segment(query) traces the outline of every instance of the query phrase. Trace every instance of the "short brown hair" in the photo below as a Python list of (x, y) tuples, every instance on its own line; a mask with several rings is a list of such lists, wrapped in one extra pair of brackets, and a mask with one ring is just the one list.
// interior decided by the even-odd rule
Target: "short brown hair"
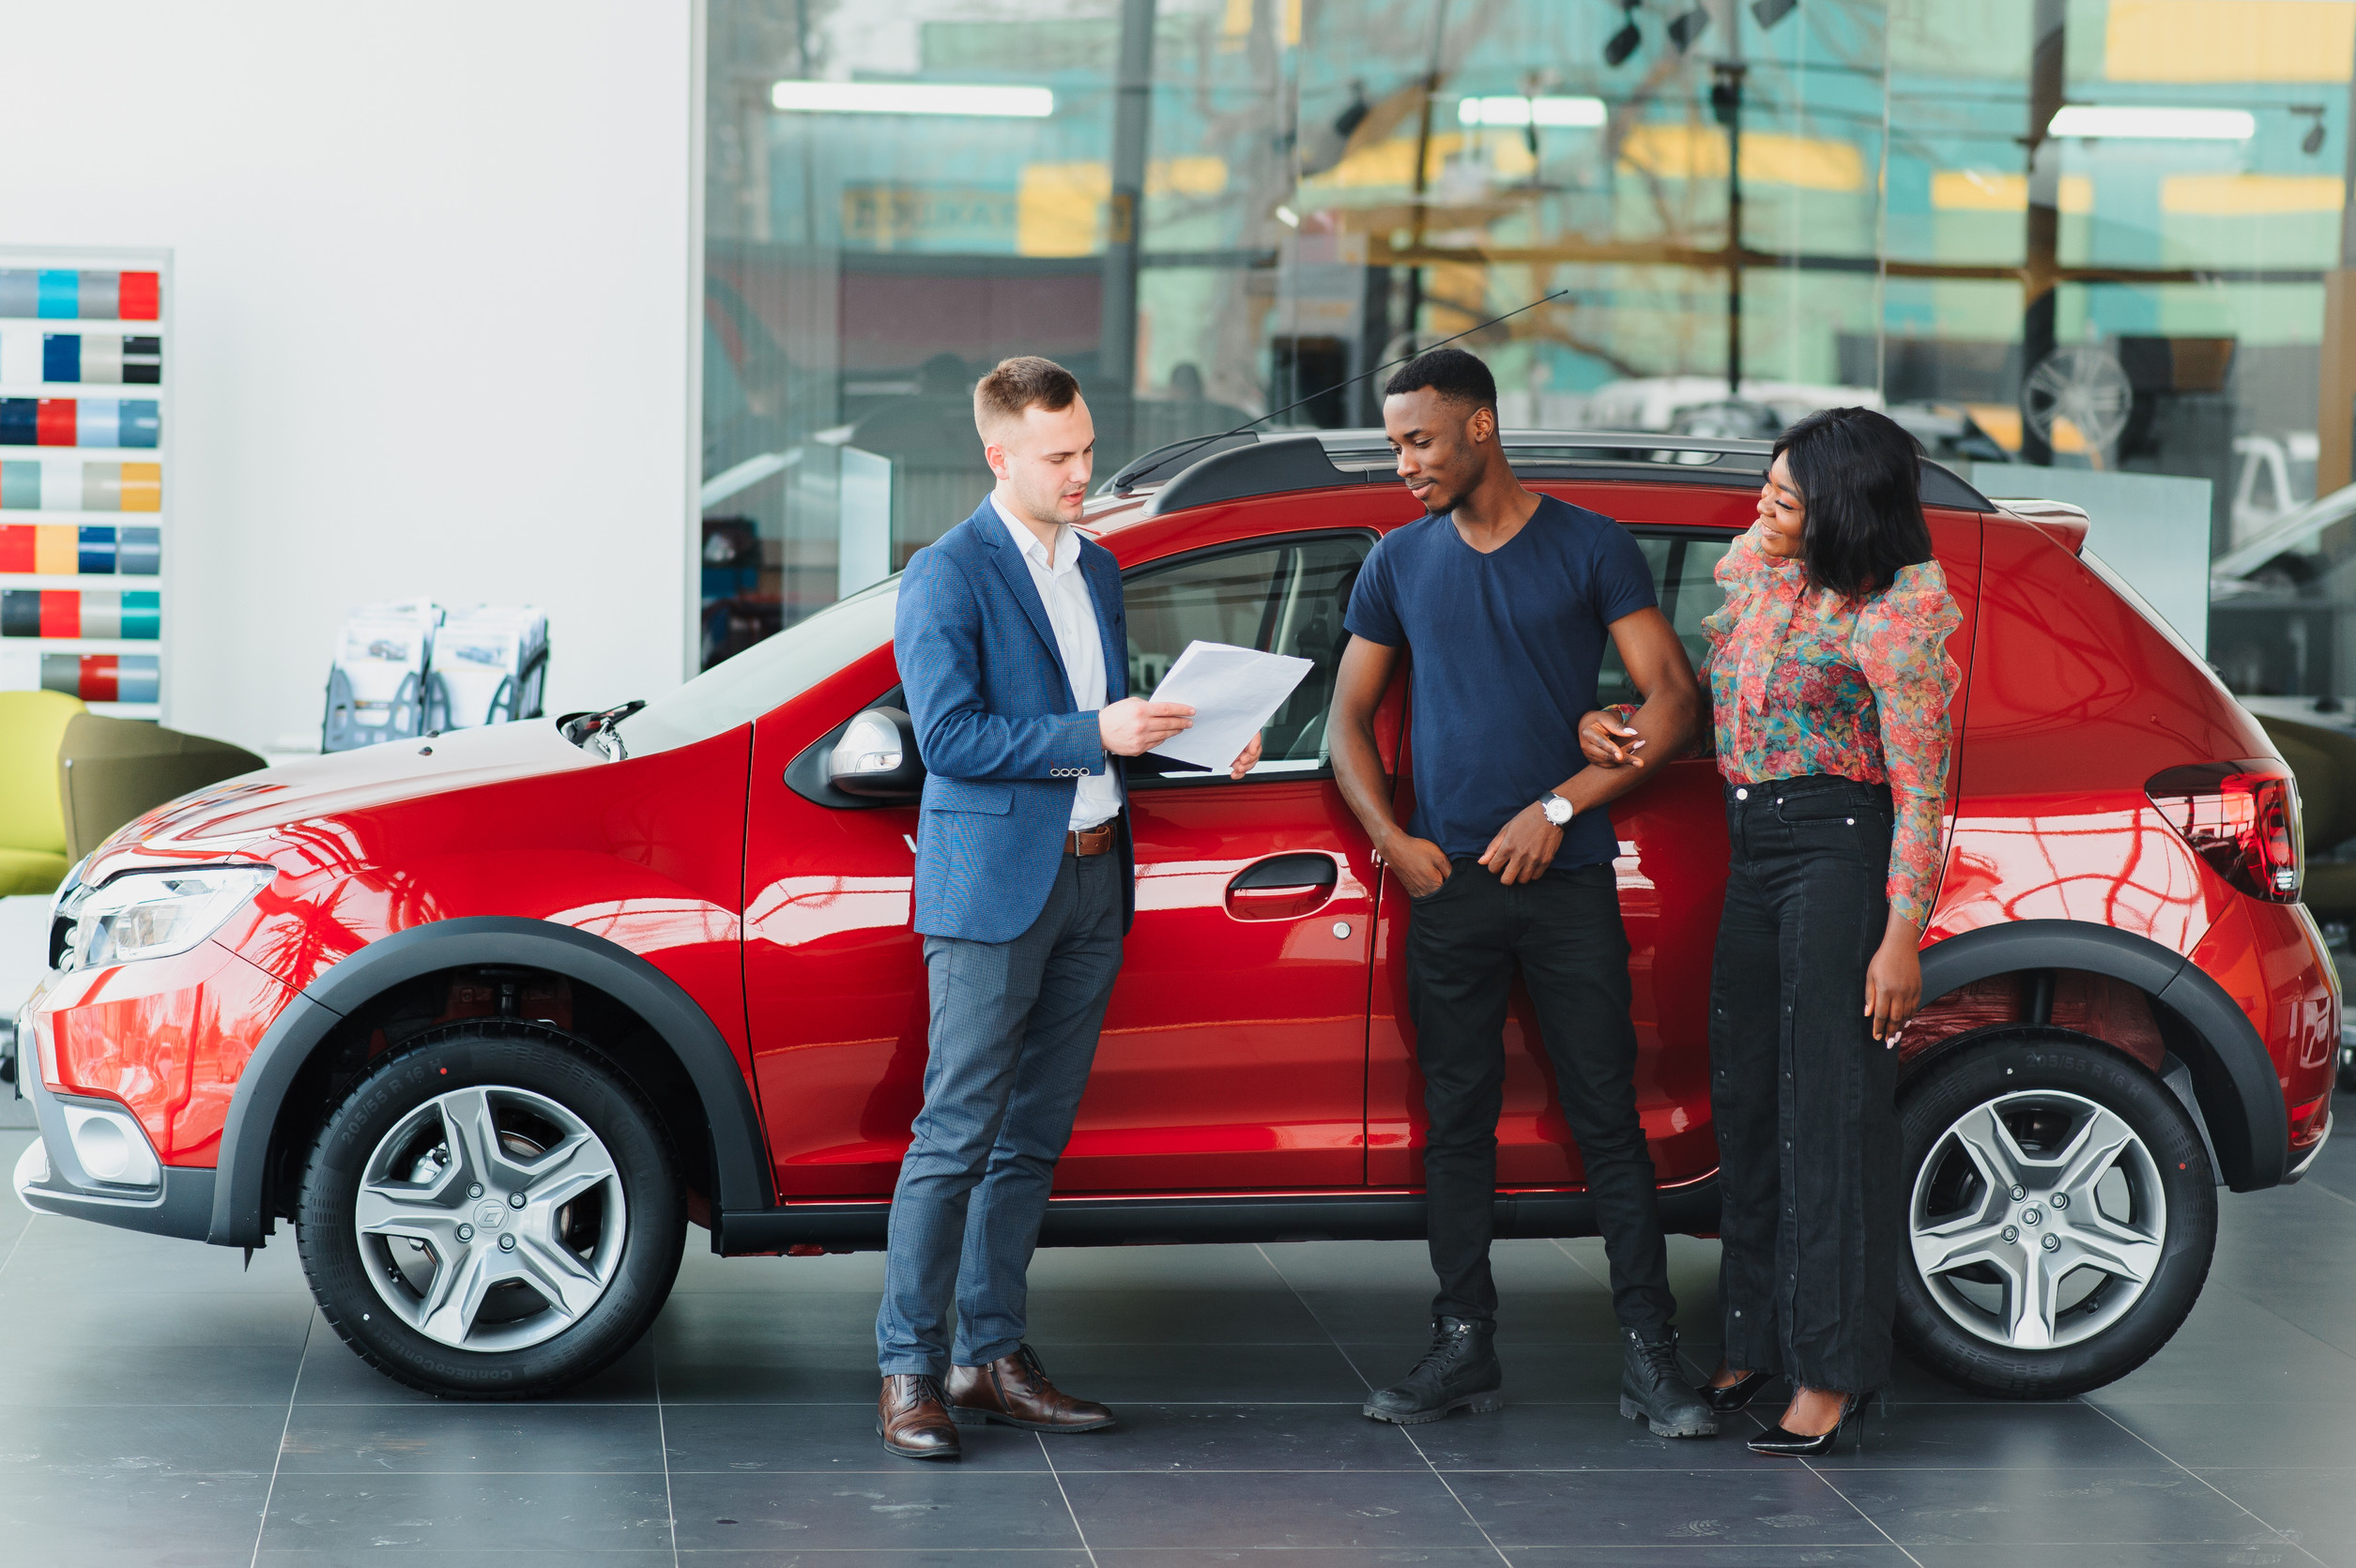
[(1079, 395), (1079, 384), (1070, 371), (1048, 359), (1032, 355), (1004, 358), (977, 383), (974, 389), (974, 417), (977, 430), (986, 443), (992, 439), (991, 430), (1020, 419), (1025, 410), (1035, 405), (1056, 413), (1069, 407)]

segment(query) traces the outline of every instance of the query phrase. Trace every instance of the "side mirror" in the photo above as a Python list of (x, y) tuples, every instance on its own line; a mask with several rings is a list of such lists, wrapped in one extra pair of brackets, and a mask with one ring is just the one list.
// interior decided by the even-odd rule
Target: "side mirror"
[(878, 707), (863, 710), (848, 723), (827, 761), (828, 783), (843, 793), (876, 800), (912, 801), (920, 796), (926, 775), (910, 715), (896, 708)]

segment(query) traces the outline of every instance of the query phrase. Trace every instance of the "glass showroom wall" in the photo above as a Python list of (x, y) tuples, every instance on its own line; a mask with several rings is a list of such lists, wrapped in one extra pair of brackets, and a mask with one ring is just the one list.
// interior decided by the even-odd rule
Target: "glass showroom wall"
[(2303, 0), (711, 0), (705, 382), (705, 653), (714, 660), (885, 573), (971, 510), (987, 486), (965, 400), (973, 376), (1006, 353), (1048, 353), (1080, 373), (1100, 430), (1102, 476), (1137, 452), (1272, 414), (1275, 427), (1374, 423), (1368, 369), (1458, 332), (1497, 369), (1508, 425), (1755, 435), (1834, 402), (1885, 405), (1990, 494), (2078, 500), (2097, 516), (2096, 547), (2134, 562), (2148, 593), (2198, 643), (2215, 567), (2213, 660), (2236, 689), (2306, 708), (2356, 689), (2356, 639), (2341, 635), (2356, 524), (2340, 522), (2356, 366), (2321, 351), (2339, 314), (2355, 3)]

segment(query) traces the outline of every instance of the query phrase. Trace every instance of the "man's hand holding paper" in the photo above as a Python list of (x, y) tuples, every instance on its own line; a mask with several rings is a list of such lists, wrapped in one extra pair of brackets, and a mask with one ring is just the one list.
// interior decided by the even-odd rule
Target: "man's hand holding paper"
[(1226, 769), (1238, 779), (1259, 761), (1260, 731), (1313, 667), (1312, 661), (1199, 640), (1189, 644), (1155, 690), (1154, 703), (1184, 705), (1194, 710), (1190, 727), (1152, 747), (1155, 754), (1206, 769)]

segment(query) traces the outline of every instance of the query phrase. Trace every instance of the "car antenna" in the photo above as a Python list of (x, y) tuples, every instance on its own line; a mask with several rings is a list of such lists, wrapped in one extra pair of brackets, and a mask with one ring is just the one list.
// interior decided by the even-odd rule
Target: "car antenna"
[[(1431, 350), (1482, 331), (1491, 327), (1572, 292), (1567, 287), (1547, 293), (1516, 309), (1485, 320), (1460, 333), (1437, 341), (1399, 358), (1385, 363), (1250, 420), (1232, 429), (1202, 437), (1174, 455), (1180, 459), (1210, 443), (1247, 433), (1254, 426), (1388, 370)], [(1154, 465), (1161, 468), (1176, 459), (1165, 457)], [(1117, 490), (1122, 476), (1115, 476), (1114, 485)]]

